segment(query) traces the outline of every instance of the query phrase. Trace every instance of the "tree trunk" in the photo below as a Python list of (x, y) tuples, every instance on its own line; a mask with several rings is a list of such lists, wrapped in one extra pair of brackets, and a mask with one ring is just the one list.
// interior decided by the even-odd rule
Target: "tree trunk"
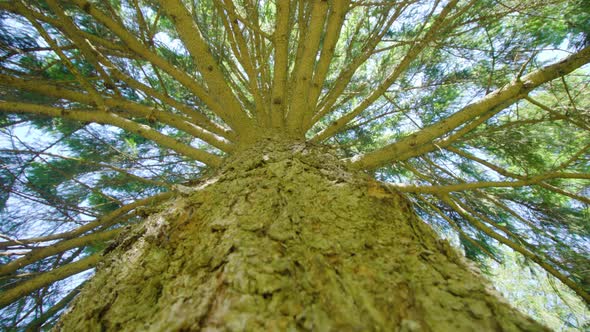
[(546, 329), (521, 314), (490, 292), (486, 281), (465, 263), (446, 241), (438, 240), (434, 232), (414, 214), (407, 200), (400, 194), (388, 191), (366, 176), (349, 171), (328, 149), (304, 144), (283, 144), (270, 141), (242, 151), (228, 160), (218, 173), (161, 207), (161, 211), (152, 215), (141, 225), (127, 232), (105, 256), (95, 275), (55, 328), (64, 331), (440, 331), (541, 331)]

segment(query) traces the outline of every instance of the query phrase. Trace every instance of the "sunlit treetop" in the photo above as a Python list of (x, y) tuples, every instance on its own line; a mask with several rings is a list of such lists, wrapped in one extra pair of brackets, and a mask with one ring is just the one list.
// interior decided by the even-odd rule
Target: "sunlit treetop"
[(0, 171), (1, 243), (2, 306), (12, 303), (2, 316), (3, 325), (42, 324), (63, 308), (75, 293), (58, 281), (92, 267), (104, 242), (114, 238), (125, 225), (140, 222), (145, 210), (222, 165), (224, 158), (267, 138), (330, 145), (351, 168), (369, 172), (394, 190), (407, 193), (422, 218), (444, 233), (456, 235), (468, 258), (478, 260), (487, 257), (502, 261), (496, 247), (501, 243), (524, 255), (590, 302), (589, 222), (590, 134), (588, 63), (590, 59), (590, 6), (587, 1), (515, 1), (477, 0), (467, 1), (233, 0), (155, 0), (101, 1), (17, 0), (0, 2)]

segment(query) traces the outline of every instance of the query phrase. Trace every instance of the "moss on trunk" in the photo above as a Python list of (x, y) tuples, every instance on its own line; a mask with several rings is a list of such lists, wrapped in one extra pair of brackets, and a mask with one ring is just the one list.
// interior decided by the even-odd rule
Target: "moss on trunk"
[(486, 282), (425, 224), (416, 217), (404, 196), (386, 190), (362, 174), (351, 172), (327, 149), (303, 144), (283, 144), (267, 141), (247, 149), (226, 162), (219, 172), (168, 203), (161, 212), (151, 216), (141, 225), (122, 236), (117, 246), (106, 255), (95, 276), (55, 328), (64, 331), (442, 331), (540, 331), (544, 328), (516, 311), (489, 291)]

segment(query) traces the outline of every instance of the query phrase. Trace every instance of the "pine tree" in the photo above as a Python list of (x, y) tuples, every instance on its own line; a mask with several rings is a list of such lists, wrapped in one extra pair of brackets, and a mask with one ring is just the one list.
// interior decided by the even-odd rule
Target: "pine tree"
[[(203, 330), (433, 331), (474, 330), (540, 331), (545, 328), (501, 301), (478, 272), (440, 234), (451, 234), (470, 261), (503, 260), (497, 246), (505, 245), (558, 279), (589, 303), (589, 229), (590, 130), (588, 80), (590, 8), (585, 1), (552, 1), (202, 0), (42, 0), (0, 1), (0, 19), (1, 231), (0, 302), (4, 327), (37, 330), (43, 326), (65, 331), (123, 330), (176, 331)], [(72, 290), (71, 281), (86, 280), (94, 267), (95, 275)]]

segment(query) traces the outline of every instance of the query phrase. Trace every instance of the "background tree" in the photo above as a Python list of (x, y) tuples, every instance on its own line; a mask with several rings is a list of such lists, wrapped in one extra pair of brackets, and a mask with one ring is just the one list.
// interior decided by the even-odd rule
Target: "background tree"
[[(325, 156), (332, 181), (349, 183), (346, 172), (364, 171), (380, 182), (364, 180), (370, 197), (392, 201), (399, 211), (408, 199), (419, 216), (435, 228), (455, 231), (468, 259), (502, 259), (495, 248), (505, 244), (561, 281), (589, 302), (588, 195), (590, 133), (588, 74), (582, 67), (590, 61), (589, 39), (590, 9), (586, 1), (383, 1), (123, 0), (101, 1), (0, 1), (0, 121), (3, 137), (0, 161), (3, 253), (1, 306), (6, 306), (2, 318), (6, 327), (28, 324), (30, 329), (55, 322), (55, 317), (81, 289), (71, 289), (67, 278), (139, 249), (137, 229), (150, 230), (163, 214), (181, 218), (191, 208), (170, 203), (194, 197), (222, 173), (224, 181), (258, 168), (277, 167), (287, 158), (318, 160), (327, 146), (347, 167)], [(425, 303), (411, 305), (407, 295), (395, 293), (406, 302), (392, 324), (411, 330), (432, 324), (410, 314)], [(327, 328), (332, 325), (312, 307), (298, 316), (298, 328)], [(420, 259), (447, 251), (432, 244), (430, 230), (425, 230)], [(491, 319), (474, 305), (468, 306), (474, 321)], [(336, 267), (340, 252), (324, 253), (321, 259)], [(276, 290), (260, 291), (260, 301), (271, 302)], [(239, 204), (243, 191), (234, 191), (227, 204)], [(268, 206), (294, 219), (295, 211)], [(367, 305), (373, 324), (380, 321)], [(218, 324), (210, 317), (198, 324)], [(254, 208), (264, 220), (263, 206)], [(395, 212), (413, 220), (411, 212)], [(120, 263), (105, 263), (107, 271)], [(225, 224), (214, 231), (228, 232)], [(224, 197), (213, 189), (211, 197)], [(233, 254), (234, 246), (220, 256)], [(536, 329), (520, 324), (518, 329)]]

